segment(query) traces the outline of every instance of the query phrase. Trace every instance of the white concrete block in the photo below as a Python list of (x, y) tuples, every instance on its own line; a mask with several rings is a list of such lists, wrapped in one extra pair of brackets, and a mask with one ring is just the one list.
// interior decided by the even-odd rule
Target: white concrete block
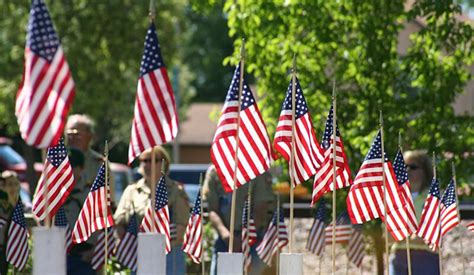
[(138, 233), (138, 258), (137, 265), (138, 263), (137, 272), (138, 275), (162, 275), (166, 274), (166, 263), (165, 240), (165, 235), (156, 233)]
[(33, 230), (34, 247), (33, 252), (33, 275), (41, 275), (45, 274), (58, 275), (66, 275), (66, 228), (54, 227), (49, 228), (43, 227), (34, 227)]
[(242, 275), (243, 273), (243, 254), (241, 253), (228, 253), (220, 252), (219, 254), (218, 252), (217, 263), (217, 274), (220, 275)]
[(281, 253), (280, 256), (280, 261), (279, 274), (282, 275), (303, 275), (303, 255), (300, 253)]

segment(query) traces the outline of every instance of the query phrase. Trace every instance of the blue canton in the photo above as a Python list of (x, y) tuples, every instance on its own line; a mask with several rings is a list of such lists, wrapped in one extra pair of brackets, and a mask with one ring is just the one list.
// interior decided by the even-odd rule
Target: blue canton
[(405, 164), (402, 152), (399, 150), (396, 155), (393, 165), (394, 170), (397, 180), (398, 184), (401, 185), (405, 184), (408, 180), (408, 176), (406, 164)]
[(127, 229), (128, 230), (126, 231), (135, 236), (137, 236), (138, 232), (138, 228), (136, 219), (136, 215), (135, 214), (131, 216), (130, 219)]
[(348, 213), (345, 209), (342, 213), (340, 213), (336, 220), (336, 225), (348, 225), (352, 224), (349, 217)]
[(199, 192), (196, 198), (194, 206), (191, 213), (192, 214), (200, 215), (201, 213), (201, 197)]
[(13, 222), (26, 229), (26, 224), (24, 216), (23, 205), (22, 201), (19, 199), (17, 203), (13, 212), (12, 218), (12, 222)]
[[(305, 115), (308, 111), (308, 107), (305, 99), (303, 95), (302, 89), (299, 82), (297, 78), (296, 77), (295, 90), (295, 99), (296, 103), (295, 110), (295, 119), (297, 119)], [(291, 80), (287, 90), (287, 93), (284, 101), (282, 106), (282, 110), (292, 111), (292, 88), (293, 80)]]
[(105, 186), (105, 166), (106, 165), (102, 164), (95, 179), (91, 188), (91, 192), (94, 191), (98, 190), (100, 188)]
[(55, 226), (62, 227), (66, 227), (69, 225), (68, 222), (65, 212), (64, 208), (62, 207), (60, 207), (55, 216)]
[(326, 210), (325, 201), (324, 199), (321, 199), (318, 207), (316, 211), (315, 218), (317, 220), (319, 220), (324, 223), (325, 218), (327, 209)]
[(30, 12), (30, 17), (27, 29), (27, 46), (31, 51), (45, 59), (50, 63), (53, 59), (56, 52), (59, 46), (59, 40), (54, 29), (53, 24), (46, 6), (42, 0), (33, 0)]
[[(242, 224), (245, 226), (247, 226), (248, 220), (248, 207), (249, 205), (248, 198), (245, 202), (243, 210), (242, 220)], [(252, 219), (252, 215), (250, 215), (251, 217)]]
[(454, 179), (451, 179), (449, 183), (447, 188), (444, 193), (441, 200), (445, 207), (447, 208), (453, 204), (457, 203), (456, 202), (455, 188)]
[[(168, 204), (168, 196), (166, 188), (165, 178), (166, 177), (162, 176), (156, 188), (155, 203), (155, 210), (159, 210), (164, 207)], [(170, 219), (171, 221), (171, 216)]]
[[(374, 139), (370, 149), (364, 161), (376, 159), (381, 159), (382, 155), (381, 140), (381, 134), (380, 129)], [(388, 160), (386, 152), (384, 152), (384, 161), (387, 162)]]
[(65, 147), (64, 144), (63, 138), (61, 138), (56, 146), (49, 147), (48, 149), (47, 156), (48, 160), (53, 166), (58, 167), (59, 167), (62, 162), (64, 161), (67, 156), (67, 152)]
[(431, 184), (429, 192), (430, 195), (438, 198), (439, 200), (440, 196), (439, 182), (437, 178), (433, 178)]
[[(279, 224), (283, 224), (284, 222), (284, 218), (281, 207), (278, 212), (279, 212)], [(272, 224), (276, 225), (277, 223), (277, 211), (276, 209), (272, 218)]]
[[(227, 94), (226, 101), (236, 101), (238, 100), (240, 80), (240, 63), (239, 63), (236, 68), (233, 77)], [(248, 85), (244, 78), (241, 101), (241, 111), (242, 111), (251, 106), (255, 103), (255, 100), (249, 86)]]
[(154, 23), (151, 23), (147, 33), (144, 45), (145, 47), (141, 63), (140, 72), (140, 77), (150, 72), (162, 67), (165, 67), (162, 57), (159, 43)]
[[(329, 110), (328, 116), (326, 121), (325, 130), (323, 134), (321, 146), (325, 150), (329, 149), (330, 145), (330, 140), (332, 139), (333, 131), (333, 105), (331, 105), (330, 112)], [(339, 136), (340, 136), (340, 134), (337, 123), (336, 121), (336, 135)]]

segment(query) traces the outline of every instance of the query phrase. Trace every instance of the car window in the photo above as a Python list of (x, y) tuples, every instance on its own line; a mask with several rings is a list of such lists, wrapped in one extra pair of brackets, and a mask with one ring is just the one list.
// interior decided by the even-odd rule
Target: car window
[(8, 145), (0, 145), (0, 159), (2, 159), (4, 163), (5, 164), (9, 166), (18, 164), (23, 163), (25, 162), (23, 158), (14, 150)]

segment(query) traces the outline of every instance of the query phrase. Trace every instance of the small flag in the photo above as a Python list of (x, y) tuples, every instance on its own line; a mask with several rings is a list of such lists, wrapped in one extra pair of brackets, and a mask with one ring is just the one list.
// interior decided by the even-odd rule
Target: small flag
[[(64, 203), (74, 186), (74, 178), (72, 170), (64, 143), (63, 138), (61, 138), (56, 146), (52, 146), (48, 148), (44, 165), (44, 169), (38, 184), (33, 200), (33, 204), (32, 211), (39, 220), (44, 220), (48, 214), (52, 217)], [(46, 210), (46, 192), (48, 192), (48, 210)]]
[(273, 217), (263, 238), (263, 239), (256, 249), (258, 255), (262, 261), (266, 264), (270, 266), (273, 257), (277, 252), (285, 247), (288, 243), (288, 235), (282, 212), (280, 209), (279, 214), (279, 218), (277, 218), (277, 211), (275, 211)]
[[(293, 175), (295, 184), (299, 184), (307, 180), (315, 174), (320, 165), (323, 160), (323, 155), (317, 141), (310, 114), (299, 81), (295, 78), (295, 123), (294, 127), (295, 129), (294, 144), (295, 152), (294, 167), (290, 167), (290, 171)], [(274, 148), (290, 163), (291, 154), (292, 138), (293, 111), (292, 110), (292, 96), (293, 78), (288, 87), (285, 99), (283, 103), (274, 139)]]
[[(315, 175), (313, 186), (312, 203), (313, 206), (319, 198), (326, 193), (333, 190), (333, 150), (334, 146), (333, 135), (333, 108), (332, 104), (326, 121), (326, 123), (321, 145), (321, 149), (324, 155), (324, 160), (323, 160), (320, 168)], [(352, 183), (351, 173), (348, 164), (341, 135), (336, 122), (336, 189), (340, 189), (345, 187), (349, 187)]]
[(137, 255), (138, 237), (137, 239), (138, 232), (138, 228), (135, 213), (130, 219), (127, 229), (117, 248), (116, 253), (116, 257), (119, 263), (133, 271), (136, 272), (137, 268)]
[(354, 225), (353, 228), (353, 232), (349, 240), (348, 246), (347, 249), (347, 254), (349, 261), (353, 263), (358, 267), (360, 267), (362, 263), (363, 258), (365, 255), (364, 243), (362, 230), (362, 226), (360, 225)]
[(314, 221), (309, 233), (306, 247), (309, 251), (318, 256), (322, 255), (324, 250), (325, 236), (324, 231), (325, 233), (325, 219), (327, 210), (325, 204), (325, 200), (321, 199), (318, 207), (316, 213)]
[[(342, 244), (346, 243), (350, 240), (352, 233), (353, 229), (353, 226), (348, 215), (347, 211), (343, 211), (343, 212), (339, 214), (336, 220), (336, 234), (335, 238), (336, 242)], [(325, 229), (325, 233), (326, 245), (331, 245), (332, 243), (332, 237), (333, 223), (330, 223)]]
[[(105, 261), (105, 230), (101, 230), (98, 235), (96, 243), (94, 249), (93, 256), (91, 262), (92, 267), (95, 271), (96, 270), (100, 269), (103, 265)], [(107, 231), (108, 241), (107, 239), (108, 259), (110, 259), (110, 257), (114, 255), (115, 245), (114, 229), (110, 226)]]
[(27, 262), (29, 254), (28, 239), (28, 230), (26, 226), (23, 209), (23, 204), (19, 198), (13, 212), (12, 218), (7, 235), (6, 256), (6, 260), (16, 268), (21, 271), (25, 266)]
[[(244, 80), (242, 85), (241, 108), (239, 115), (238, 111), (240, 76), (240, 63), (236, 68), (234, 74), (222, 111), (214, 137), (211, 148), (211, 159), (216, 168), (216, 171), (226, 192), (230, 192), (238, 188), (269, 169), (272, 158), (272, 152), (271, 145), (267, 130), (257, 105), (250, 88)], [(238, 120), (239, 122), (239, 134), (238, 161), (237, 171), (235, 171), (235, 158), (237, 127)], [(236, 172), (236, 186), (234, 186), (234, 175)], [(237, 118), (240, 114), (240, 122)]]
[[(94, 232), (114, 225), (112, 214), (110, 207), (110, 192), (108, 192), (107, 200), (105, 200), (106, 189), (105, 178), (105, 164), (103, 164), (99, 169), (98, 174), (84, 203), (73, 230), (73, 243), (80, 243), (86, 241), (92, 234)], [(106, 188), (109, 188), (108, 183)]]
[(27, 144), (40, 148), (56, 145), (62, 135), (66, 117), (75, 96), (75, 89), (70, 70), (47, 8), (43, 0), (33, 0), (31, 6), (26, 39), (24, 70), (21, 84), (16, 96), (15, 113), (21, 135)]
[(165, 178), (166, 177), (162, 176), (159, 181), (156, 187), (155, 199), (154, 210), (152, 210), (150, 206), (148, 206), (143, 219), (140, 226), (140, 231), (150, 233), (159, 233), (165, 235), (166, 249), (166, 255), (171, 251), (171, 247), (170, 224), (170, 219), (168, 207), (168, 196), (166, 188)]
[(182, 249), (194, 262), (198, 264), (201, 262), (202, 246), (202, 223), (201, 202), (200, 193), (198, 193), (194, 206), (191, 211), (191, 214), (186, 228), (185, 233)]
[(244, 205), (243, 209), (242, 222), (242, 249), (244, 266), (244, 270), (248, 271), (251, 264), (251, 256), (250, 251), (251, 247), (256, 243), (257, 239), (257, 235), (255, 223), (252, 213), (249, 214), (249, 202), (248, 197)]
[(54, 222), (56, 227), (62, 227), (66, 229), (66, 234), (65, 238), (66, 242), (65, 246), (66, 248), (66, 253), (67, 253), (71, 250), (72, 246), (72, 233), (63, 207), (60, 207), (55, 216), (55, 220)]
[(474, 221), (469, 222), (466, 226), (466, 227), (469, 231), (474, 232)]
[(440, 204), (441, 211), (440, 215), (441, 221), (441, 236), (445, 235), (452, 229), (459, 224), (458, 211), (457, 209), (455, 184), (454, 179), (451, 179), (441, 199), (441, 206)]
[(129, 149), (128, 160), (129, 164), (144, 151), (157, 145), (163, 144), (172, 140), (176, 137), (178, 130), (178, 117), (174, 95), (163, 59), (154, 23), (150, 23), (145, 40), (145, 47), (141, 64), (136, 97)]
[(430, 189), (422, 211), (422, 214), (418, 228), (417, 235), (425, 241), (432, 249), (436, 249), (439, 245), (440, 237), (440, 196), (439, 183), (438, 179), (434, 178), (431, 183)]

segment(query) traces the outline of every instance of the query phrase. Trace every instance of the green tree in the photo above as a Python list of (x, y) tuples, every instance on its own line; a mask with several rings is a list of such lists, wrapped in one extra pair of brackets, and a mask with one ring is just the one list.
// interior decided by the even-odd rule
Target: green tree
[[(265, 1), (227, 0), (224, 9), (227, 14), (230, 33), (235, 39), (233, 56), (225, 61), (236, 64), (242, 36), (246, 38), (246, 71), (256, 77), (262, 110), (271, 134), (274, 130), (288, 83), (293, 54), (297, 54), (297, 71), (312, 115), (317, 134), (321, 135), (331, 99), (332, 83), (336, 82), (338, 93), (338, 119), (353, 173), (357, 171), (379, 126), (379, 111), (383, 110), (385, 121), (385, 147), (392, 159), (397, 148), (398, 132), (402, 132), (404, 148), (422, 148), (437, 152), (441, 159), (438, 167), (441, 181), (447, 183), (451, 174), (450, 163), (445, 156), (450, 152), (457, 167), (459, 181), (464, 183), (473, 179), (474, 156), (470, 153), (474, 147), (474, 121), (470, 115), (455, 116), (452, 104), (470, 78), (469, 69), (474, 57), (472, 46), (472, 25), (456, 20), (461, 8), (452, 1), (418, 1), (408, 10), (402, 0), (365, 1), (361, 0), (317, 1), (293, 0)], [(420, 31), (411, 34), (409, 50), (402, 57), (397, 50), (398, 37), (405, 24), (419, 19), (424, 26)], [(338, 198), (338, 209), (345, 208), (345, 196), (340, 192)], [(369, 228), (374, 232), (380, 227), (373, 224)], [(379, 234), (372, 234), (378, 244)]]

